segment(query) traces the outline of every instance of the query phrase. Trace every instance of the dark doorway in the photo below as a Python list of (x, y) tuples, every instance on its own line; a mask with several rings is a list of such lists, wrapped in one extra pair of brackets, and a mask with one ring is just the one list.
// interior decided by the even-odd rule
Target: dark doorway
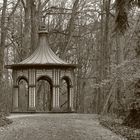
[(52, 84), (51, 80), (47, 77), (40, 77), (37, 82), (36, 99), (36, 108), (37, 112), (46, 112), (51, 111), (52, 107)]
[(26, 80), (21, 78), (19, 81), (18, 86), (19, 84), (19, 95), (18, 96), (19, 100), (18, 101), (19, 111), (23, 112), (27, 112), (28, 110), (28, 103), (29, 99), (28, 90), (28, 84)]

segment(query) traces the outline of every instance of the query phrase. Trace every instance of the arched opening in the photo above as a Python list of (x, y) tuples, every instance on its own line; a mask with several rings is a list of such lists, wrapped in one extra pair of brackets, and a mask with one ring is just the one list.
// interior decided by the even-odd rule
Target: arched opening
[(69, 111), (70, 107), (70, 88), (71, 82), (69, 78), (70, 77), (64, 77), (61, 79), (60, 88), (60, 101), (59, 99), (60, 103), (60, 108), (62, 112), (66, 112)]
[(28, 110), (28, 103), (29, 99), (28, 88), (28, 80), (24, 77), (20, 77), (18, 80), (18, 108), (20, 112), (27, 112)]
[(36, 86), (36, 111), (39, 112), (46, 112), (51, 111), (52, 107), (52, 81), (49, 77), (45, 76), (42, 76), (38, 78)]

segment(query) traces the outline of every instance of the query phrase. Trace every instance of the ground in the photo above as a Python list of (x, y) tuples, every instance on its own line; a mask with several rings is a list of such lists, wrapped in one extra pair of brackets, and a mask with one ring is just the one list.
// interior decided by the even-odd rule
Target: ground
[(0, 128), (0, 140), (126, 140), (120, 136), (118, 136), (109, 130), (103, 127), (99, 124), (98, 117), (97, 115), (83, 114), (35, 114), (21, 115), (15, 114), (17, 115), (11, 115), (10, 117), (13, 121), (13, 123), (7, 126), (3, 127)]

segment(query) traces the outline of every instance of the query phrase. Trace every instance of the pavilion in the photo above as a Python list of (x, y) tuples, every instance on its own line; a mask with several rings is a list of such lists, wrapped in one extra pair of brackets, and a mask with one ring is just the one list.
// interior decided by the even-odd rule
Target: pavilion
[(25, 108), (24, 112), (38, 112), (37, 107), (37, 82), (40, 80), (46, 80), (49, 84), (50, 96), (49, 101), (47, 100), (49, 103), (49, 111), (52, 112), (62, 112), (65, 110), (61, 110), (60, 101), (60, 88), (61, 82), (64, 78), (65, 82), (66, 80), (68, 92), (67, 97), (67, 110), (64, 111), (70, 112), (74, 111), (74, 70), (77, 66), (74, 64), (70, 64), (62, 60), (57, 56), (55, 54), (51, 49), (49, 46), (48, 41), (48, 35), (47, 31), (43, 28), (39, 30), (38, 35), (39, 33), (38, 45), (37, 49), (27, 58), (21, 62), (20, 63), (8, 65), (6, 66), (8, 69), (12, 69), (13, 83), (13, 92), (12, 96), (13, 100), (12, 107), (12, 112), (22, 112), (24, 111), (20, 109), (20, 99), (22, 95), (22, 94), (18, 93), (20, 92), (19, 87), (20, 81), (24, 80), (25, 81), (27, 82), (27, 95), (22, 104), (26, 104), (24, 103), (27, 102), (26, 110)]

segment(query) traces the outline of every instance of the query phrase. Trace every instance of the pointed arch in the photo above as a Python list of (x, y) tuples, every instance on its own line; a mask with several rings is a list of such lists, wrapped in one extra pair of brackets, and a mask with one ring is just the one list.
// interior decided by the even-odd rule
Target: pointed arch
[(68, 76), (63, 76), (61, 79), (61, 81), (64, 80), (67, 82), (68, 86), (72, 86), (72, 81), (70, 77)]
[(38, 77), (36, 81), (38, 82), (40, 80), (47, 80), (52, 86), (53, 84), (52, 78), (47, 75), (42, 75)]
[(52, 110), (52, 102), (53, 94), (52, 96), (53, 92), (52, 94), (53, 90), (52, 92), (53, 88), (53, 84), (52, 80), (49, 76), (45, 75), (41, 75), (41, 76), (37, 78), (36, 83), (37, 83), (36, 86), (36, 105), (37, 111), (42, 112), (47, 112)]
[(29, 103), (29, 90), (28, 79), (24, 76), (19, 76), (17, 80), (18, 90), (18, 105), (20, 112), (27, 112), (28, 111)]
[(19, 83), (22, 79), (26, 81), (28, 85), (29, 81), (28, 83), (28, 78), (25, 76), (19, 76), (16, 81), (16, 84), (19, 85)]
[(70, 89), (72, 85), (72, 83), (71, 79), (67, 76), (63, 76), (60, 81), (60, 95), (59, 99), (60, 103), (60, 109), (65, 112), (66, 112), (70, 110), (70, 98), (71, 100), (70, 93)]

